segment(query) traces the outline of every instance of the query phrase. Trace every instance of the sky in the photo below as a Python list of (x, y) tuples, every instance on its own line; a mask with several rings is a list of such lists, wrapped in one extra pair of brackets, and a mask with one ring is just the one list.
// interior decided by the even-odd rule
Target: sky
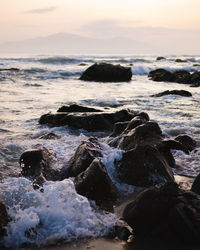
[(197, 48), (200, 41), (200, 17), (199, 13), (200, 7), (200, 0), (168, 0), (164, 1), (160, 0), (71, 0), (2, 0), (0, 11), (0, 43), (11, 41), (23, 40), (63, 32), (83, 35), (97, 38), (120, 37), (127, 37), (135, 39), (141, 38), (141, 41), (148, 40), (152, 43), (170, 43), (170, 38), (172, 45), (175, 41), (186, 43)]

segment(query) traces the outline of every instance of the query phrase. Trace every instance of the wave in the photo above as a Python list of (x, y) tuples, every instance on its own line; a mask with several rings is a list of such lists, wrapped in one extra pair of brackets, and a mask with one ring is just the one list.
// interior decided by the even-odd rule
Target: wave
[(148, 75), (150, 71), (155, 70), (161, 68), (171, 72), (179, 71), (180, 70), (184, 70), (190, 72), (192, 72), (200, 70), (200, 66), (195, 67), (191, 66), (180, 67), (174, 66), (176, 67), (164, 66), (165, 67), (156, 66), (150, 67), (152, 66), (143, 66), (139, 65), (141, 66), (134, 66), (131, 68), (133, 76), (134, 75)]
[(43, 192), (33, 189), (31, 181), (24, 178), (8, 178), (0, 184), (1, 196), (4, 200), (8, 208), (8, 212), (12, 220), (7, 227), (7, 236), (4, 237), (3, 242), (6, 247), (18, 248), (25, 244), (33, 244), (38, 246), (45, 245), (54, 244), (60, 240), (71, 241), (78, 238), (93, 237), (104, 236), (110, 228), (114, 226), (117, 221), (115, 214), (105, 213), (100, 213), (92, 208), (87, 198), (77, 194), (72, 180), (68, 179), (58, 182), (46, 182), (43, 187)]

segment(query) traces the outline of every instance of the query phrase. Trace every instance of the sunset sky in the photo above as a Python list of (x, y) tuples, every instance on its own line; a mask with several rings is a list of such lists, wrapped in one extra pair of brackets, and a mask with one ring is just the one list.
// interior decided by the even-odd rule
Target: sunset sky
[(200, 0), (168, 0), (166, 1), (156, 0), (77, 0), (7, 0), (1, 1), (0, 16), (0, 25), (1, 43), (9, 41), (21, 40), (63, 32), (70, 33), (79, 34), (92, 37), (102, 38), (119, 36), (128, 37), (141, 36), (148, 31), (149, 40), (159, 40), (164, 30), (165, 36), (167, 38), (169, 32), (176, 34), (180, 32), (181, 39), (186, 39), (190, 36), (196, 36), (193, 40), (198, 40), (200, 36), (200, 15), (199, 17), (200, 4)]

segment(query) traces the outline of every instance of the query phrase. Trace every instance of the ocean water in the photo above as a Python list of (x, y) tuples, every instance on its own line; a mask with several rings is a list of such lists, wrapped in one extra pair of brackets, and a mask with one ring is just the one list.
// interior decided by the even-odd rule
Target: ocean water
[[(172, 151), (179, 167), (175, 173), (181, 175), (195, 177), (200, 171), (200, 88), (194, 88), (187, 85), (173, 83), (155, 82), (148, 79), (148, 74), (152, 69), (163, 68), (172, 71), (183, 69), (192, 72), (196, 70), (200, 70), (200, 66), (193, 66), (200, 63), (200, 56), (181, 56), (182, 59), (186, 59), (187, 63), (175, 63), (176, 56), (166, 56), (167, 60), (156, 61), (156, 56), (69, 56), (41, 55), (33, 56), (0, 56), (0, 188), (0, 196), (4, 198), (10, 215), (13, 220), (7, 227), (8, 234), (4, 239), (5, 246), (17, 247), (25, 243), (33, 243), (37, 245), (43, 245), (62, 240), (68, 241), (82, 237), (95, 237), (103, 235), (118, 219), (112, 214), (104, 214), (94, 209), (91, 202), (76, 193), (71, 179), (60, 182), (46, 182), (44, 188), (44, 193), (33, 190), (29, 180), (18, 177), (20, 172), (19, 159), (21, 153), (37, 144), (53, 149), (56, 153), (58, 160), (55, 168), (61, 168), (70, 158), (74, 153), (80, 142), (92, 135), (99, 136), (104, 151), (102, 160), (105, 164), (109, 174), (115, 184), (120, 191), (125, 193), (134, 191), (134, 187), (119, 182), (113, 165), (114, 159), (120, 159), (122, 151), (108, 147), (106, 143), (108, 134), (99, 132), (92, 133), (82, 130), (73, 130), (66, 126), (51, 128), (45, 125), (39, 125), (38, 120), (41, 115), (50, 112), (55, 112), (61, 105), (69, 105), (74, 103), (116, 110), (123, 108), (129, 108), (133, 110), (147, 112), (152, 120), (157, 121), (166, 137), (171, 137), (181, 134), (187, 134), (193, 137), (197, 142), (197, 148), (188, 155), (178, 151)], [(131, 82), (105, 83), (80, 81), (79, 77), (84, 70), (95, 62), (106, 62), (131, 67), (133, 75)], [(153, 94), (174, 89), (180, 89), (190, 91), (193, 96), (189, 98), (178, 96), (149, 97)], [(45, 140), (38, 137), (52, 131), (60, 138), (55, 140)], [(19, 70), (5, 70), (13, 67)]]

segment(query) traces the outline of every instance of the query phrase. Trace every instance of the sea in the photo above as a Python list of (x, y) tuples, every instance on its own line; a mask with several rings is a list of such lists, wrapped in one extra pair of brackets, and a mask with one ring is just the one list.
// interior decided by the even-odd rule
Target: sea
[[(182, 84), (161, 82), (154, 82), (148, 78), (148, 73), (152, 70), (163, 68), (171, 71), (184, 70), (193, 72), (200, 69), (200, 56), (192, 55), (168, 55), (165, 60), (156, 60), (157, 55), (74, 55), (0, 55), (0, 196), (5, 202), (11, 221), (6, 228), (7, 233), (2, 242), (4, 246), (16, 249), (25, 246), (33, 245), (38, 247), (45, 246), (59, 242), (69, 242), (82, 238), (104, 236), (119, 219), (115, 214), (100, 211), (93, 202), (76, 193), (72, 178), (57, 182), (49, 181), (44, 184), (43, 192), (33, 189), (31, 180), (19, 176), (21, 170), (19, 164), (20, 155), (26, 150), (38, 144), (51, 149), (56, 153), (58, 160), (54, 167), (59, 169), (70, 159), (81, 142), (92, 136), (98, 136), (103, 149), (102, 160), (106, 166), (109, 175), (120, 192), (125, 195), (134, 192), (134, 187), (122, 183), (118, 180), (116, 171), (114, 167), (114, 160), (122, 158), (122, 150), (109, 147), (107, 143), (109, 134), (105, 132), (88, 132), (84, 130), (74, 130), (67, 126), (52, 128), (38, 123), (40, 116), (50, 112), (54, 113), (63, 105), (76, 104), (109, 110), (118, 110), (128, 108), (132, 110), (148, 112), (151, 120), (158, 122), (165, 136), (171, 138), (181, 134), (187, 134), (197, 141), (197, 147), (188, 155), (180, 151), (173, 150), (173, 154), (179, 167), (173, 171), (176, 175), (194, 178), (200, 171), (200, 88)], [(133, 76), (130, 82), (107, 83), (82, 81), (78, 79), (84, 70), (94, 63), (101, 62), (116, 64), (131, 67)], [(174, 95), (170, 95), (159, 97), (151, 97), (151, 95), (173, 89), (186, 90), (192, 93), (192, 97), (185, 97)], [(51, 132), (55, 133), (59, 138), (52, 140), (46, 140), (39, 137)], [(176, 57), (188, 62), (175, 62)]]

